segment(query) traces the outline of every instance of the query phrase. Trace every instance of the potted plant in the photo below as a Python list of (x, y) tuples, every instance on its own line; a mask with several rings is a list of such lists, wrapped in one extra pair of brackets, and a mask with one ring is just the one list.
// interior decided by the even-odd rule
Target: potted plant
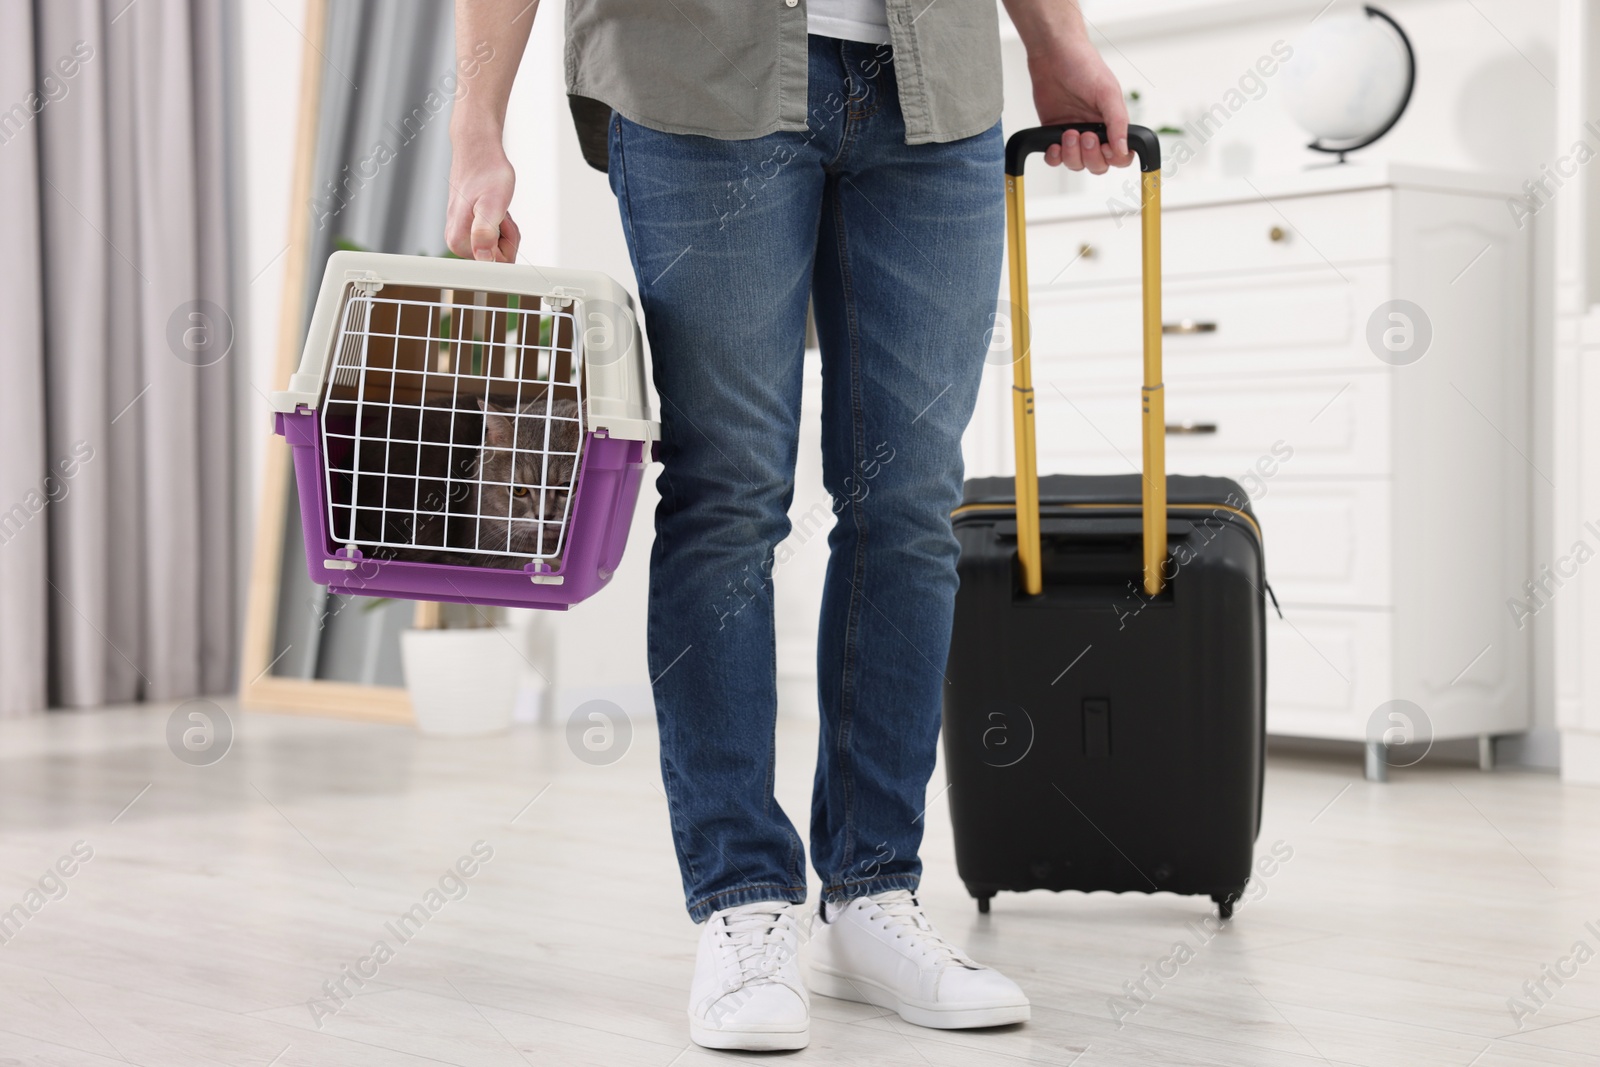
[(502, 732), (510, 728), (523, 662), (510, 638), (500, 627), (500, 609), (473, 605), (418, 602), (413, 627), (401, 633), (402, 665), (419, 733), (444, 736), (476, 736)]

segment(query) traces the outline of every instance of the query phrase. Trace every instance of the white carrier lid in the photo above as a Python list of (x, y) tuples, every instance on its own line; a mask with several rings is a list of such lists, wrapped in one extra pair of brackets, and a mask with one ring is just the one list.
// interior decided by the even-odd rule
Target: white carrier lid
[(608, 275), (593, 271), (354, 251), (335, 251), (328, 259), (298, 369), (284, 390), (272, 392), (268, 399), (274, 411), (287, 413), (318, 407), (334, 355), (341, 309), (350, 286), (373, 293), (386, 284), (431, 287), (461, 291), (493, 292), (570, 302), (577, 324), (575, 346), (583, 361), (585, 425), (590, 431), (605, 429), (611, 437), (649, 442), (659, 439), (659, 424), (653, 417), (646, 390), (642, 339), (631, 294)]

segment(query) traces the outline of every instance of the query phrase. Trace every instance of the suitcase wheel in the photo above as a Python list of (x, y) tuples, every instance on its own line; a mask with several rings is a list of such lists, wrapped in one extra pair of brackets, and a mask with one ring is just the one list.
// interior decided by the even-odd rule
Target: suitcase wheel
[(1219, 918), (1223, 920), (1229, 920), (1233, 917), (1234, 903), (1240, 894), (1233, 892), (1223, 894), (1212, 894), (1211, 899), (1218, 907)]
[(977, 907), (980, 914), (990, 914), (990, 904), (993, 894), (977, 896)]

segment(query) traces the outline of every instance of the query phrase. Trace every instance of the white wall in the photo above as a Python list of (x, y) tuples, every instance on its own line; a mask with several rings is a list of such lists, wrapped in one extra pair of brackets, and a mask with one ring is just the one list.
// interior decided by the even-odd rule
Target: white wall
[[(1554, 135), (1556, 0), (1388, 0), (1381, 6), (1403, 24), (1418, 53), (1418, 83), (1407, 115), (1389, 136), (1362, 153), (1362, 157), (1520, 174), (1533, 171), (1549, 155)], [(1296, 12), (1287, 16), (1227, 22), (1165, 36), (1113, 31), (1096, 39), (1125, 88), (1144, 91), (1147, 126), (1182, 119), (1218, 100), (1277, 40), (1293, 43), (1309, 24), (1305, 11), (1315, 12), (1321, 5), (1307, 0), (1284, 0), (1280, 7)], [(1193, 173), (1202, 175), (1229, 144), (1250, 148), (1256, 172), (1294, 170), (1323, 158), (1302, 150), (1307, 139), (1282, 106), (1272, 79), (1265, 96), (1236, 113), (1213, 144), (1212, 160), (1200, 160)], [(1034, 120), (1019, 43), (1008, 43), (1006, 126), (1013, 128)], [(1352, 0), (1337, 0), (1331, 11), (1353, 6)]]

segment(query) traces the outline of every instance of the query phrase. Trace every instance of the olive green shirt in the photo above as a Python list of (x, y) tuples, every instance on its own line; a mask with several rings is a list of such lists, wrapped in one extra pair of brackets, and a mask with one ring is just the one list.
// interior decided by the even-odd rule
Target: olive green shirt
[[(740, 140), (807, 128), (808, 54), (805, 0), (567, 0), (565, 72), (585, 159), (604, 168), (604, 127), (610, 108), (640, 125), (667, 132)], [(1000, 119), (1002, 81), (996, 0), (886, 0), (891, 47), (880, 60), (894, 73), (908, 144), (952, 141), (982, 133)]]

